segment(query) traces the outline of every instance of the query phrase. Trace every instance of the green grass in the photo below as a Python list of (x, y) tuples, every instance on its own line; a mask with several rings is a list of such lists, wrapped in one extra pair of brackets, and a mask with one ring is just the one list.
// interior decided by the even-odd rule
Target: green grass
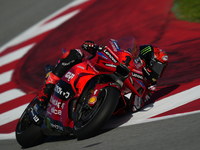
[(174, 8), (173, 6), (172, 10), (175, 14), (175, 15), (178, 19), (187, 21), (192, 22), (196, 22), (200, 23), (200, 0), (174, 0)]

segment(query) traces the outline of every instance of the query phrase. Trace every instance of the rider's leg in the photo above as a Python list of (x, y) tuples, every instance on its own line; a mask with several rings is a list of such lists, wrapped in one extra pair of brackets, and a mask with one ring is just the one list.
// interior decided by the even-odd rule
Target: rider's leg
[(52, 71), (47, 79), (46, 83), (43, 87), (41, 91), (40, 91), (38, 96), (37, 99), (42, 102), (46, 105), (48, 102), (52, 93), (53, 93), (55, 85), (60, 79), (70, 68), (79, 63), (83, 61), (82, 60), (84, 56), (84, 54), (79, 51), (74, 49), (74, 50), (67, 51), (61, 58), (58, 62), (58, 63), (53, 71)]
[(156, 88), (156, 87), (152, 85), (152, 86), (147, 87), (142, 97), (136, 96), (138, 95), (133, 96), (131, 103), (131, 107), (133, 111), (133, 112), (137, 111), (144, 106), (146, 102), (150, 99), (153, 93), (155, 92)]

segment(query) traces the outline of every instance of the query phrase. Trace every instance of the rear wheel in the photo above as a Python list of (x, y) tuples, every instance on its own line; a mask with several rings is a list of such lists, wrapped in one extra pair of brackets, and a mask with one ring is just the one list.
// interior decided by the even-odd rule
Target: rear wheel
[[(31, 106), (30, 105), (32, 104), (29, 104), (29, 105), (25, 110), (20, 118), (16, 127), (15, 134), (16, 134), (16, 138), (19, 144), (23, 147), (29, 147), (37, 145), (43, 142), (46, 137), (41, 131), (40, 126), (33, 123), (30, 117), (30, 114), (29, 114)], [(34, 99), (33, 101), (30, 103), (33, 103)]]
[(96, 134), (105, 124), (109, 119), (114, 111), (118, 103), (120, 92), (117, 88), (107, 86), (109, 87), (102, 88), (97, 98), (97, 100), (96, 104), (92, 107), (91, 108), (88, 104), (89, 96), (90, 98), (91, 89), (88, 89), (84, 91), (83, 96), (81, 96), (77, 104), (74, 114), (74, 134), (78, 139), (82, 139), (90, 137)]

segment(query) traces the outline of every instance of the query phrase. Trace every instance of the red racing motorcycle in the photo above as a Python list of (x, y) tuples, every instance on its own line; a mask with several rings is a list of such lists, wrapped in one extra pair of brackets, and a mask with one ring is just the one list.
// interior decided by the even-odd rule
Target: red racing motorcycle
[(133, 93), (132, 96), (137, 95), (140, 97), (144, 94), (145, 88), (143, 81), (142, 72), (133, 67), (134, 59), (134, 55), (136, 48), (135, 39), (132, 37), (127, 37), (117, 40), (111, 39), (106, 47), (98, 51), (95, 56), (91, 57), (80, 63), (72, 67), (59, 81), (56, 85), (53, 93), (51, 97), (46, 110), (44, 111), (36, 101), (36, 98), (28, 105), (18, 122), (16, 129), (16, 138), (19, 144), (24, 147), (30, 147), (42, 143), (47, 136), (52, 136), (57, 135), (64, 136), (72, 134), (79, 139), (87, 138), (97, 134), (99, 130), (103, 127), (110, 117), (126, 107), (128, 102), (125, 97), (126, 94)]

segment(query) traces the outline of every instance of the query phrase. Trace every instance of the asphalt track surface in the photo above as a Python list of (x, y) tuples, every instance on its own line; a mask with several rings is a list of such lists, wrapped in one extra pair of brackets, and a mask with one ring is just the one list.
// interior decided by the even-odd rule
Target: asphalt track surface
[[(56, 149), (153, 149), (151, 150), (158, 149), (167, 149), (196, 150), (200, 148), (200, 126), (199, 128), (200, 121), (200, 117), (199, 113), (185, 116), (162, 120), (153, 122), (134, 125), (117, 128), (110, 130), (103, 130), (102, 133), (92, 138), (80, 141), (72, 137), (70, 138), (50, 137), (46, 140), (44, 144), (28, 149), (47, 149), (51, 150)], [(43, 2), (37, 1), (5, 1), (1, 2), (0, 8), (1, 12), (8, 12), (6, 13), (1, 13), (0, 20), (5, 20), (0, 28), (0, 33), (5, 36), (3, 39), (1, 35), (0, 46), (1, 45), (13, 38), (29, 27), (33, 24), (36, 23), (48, 15), (52, 13), (64, 5), (65, 5), (69, 2), (63, 1), (58, 1), (56, 5), (54, 1)], [(22, 149), (15, 140), (2, 140), (0, 143), (0, 148), (12, 150), (17, 149)], [(6, 19), (12, 16), (16, 16), (17, 20), (20, 20), (20, 22), (14, 19)], [(13, 20), (15, 22), (10, 22)]]

